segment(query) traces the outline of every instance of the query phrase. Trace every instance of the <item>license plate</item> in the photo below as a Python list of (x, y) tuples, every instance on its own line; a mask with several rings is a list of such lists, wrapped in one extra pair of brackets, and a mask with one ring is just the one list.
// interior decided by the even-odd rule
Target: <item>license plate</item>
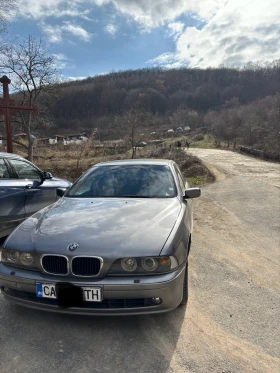
[[(37, 283), (36, 286), (36, 291), (37, 297), (44, 298), (58, 299), (57, 298), (56, 285), (51, 284), (47, 284)], [(102, 301), (101, 292), (101, 288), (95, 287), (80, 287), (83, 291), (83, 300), (87, 302), (100, 302)]]

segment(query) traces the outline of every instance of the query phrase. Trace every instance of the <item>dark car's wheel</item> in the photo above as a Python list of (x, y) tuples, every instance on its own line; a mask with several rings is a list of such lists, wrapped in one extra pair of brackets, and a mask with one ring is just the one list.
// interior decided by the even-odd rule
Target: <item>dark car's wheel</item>
[(184, 281), (183, 286), (183, 295), (182, 300), (180, 304), (182, 306), (187, 304), (188, 296), (188, 262), (186, 265)]

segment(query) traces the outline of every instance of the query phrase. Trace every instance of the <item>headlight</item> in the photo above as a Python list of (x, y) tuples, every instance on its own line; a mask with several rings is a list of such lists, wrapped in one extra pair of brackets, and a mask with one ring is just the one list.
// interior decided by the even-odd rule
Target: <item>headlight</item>
[(20, 252), (16, 250), (11, 250), (3, 248), (0, 251), (0, 261), (7, 264), (17, 266), (24, 266), (31, 267), (34, 262), (34, 257), (32, 254), (25, 252)]
[(20, 262), (24, 265), (28, 266), (32, 265), (34, 261), (34, 257), (29, 253), (23, 252), (20, 256)]
[(121, 260), (121, 266), (124, 270), (128, 272), (132, 272), (136, 270), (137, 268), (137, 263), (136, 259), (132, 258), (125, 258)]
[(162, 257), (144, 257), (132, 258), (130, 257), (116, 260), (112, 265), (109, 270), (108, 274), (114, 275), (127, 274), (125, 275), (132, 274), (130, 275), (143, 274), (154, 274), (165, 273), (170, 271), (178, 267), (178, 263), (176, 258), (172, 256), (168, 257), (167, 255)]
[(152, 272), (156, 270), (158, 266), (158, 261), (157, 259), (148, 257), (149, 258), (146, 258), (142, 259), (141, 263), (143, 268), (147, 271), (152, 271)]

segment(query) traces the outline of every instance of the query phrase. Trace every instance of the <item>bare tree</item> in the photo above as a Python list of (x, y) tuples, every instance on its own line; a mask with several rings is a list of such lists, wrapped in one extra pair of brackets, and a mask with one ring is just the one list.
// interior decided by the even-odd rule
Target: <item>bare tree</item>
[(115, 123), (129, 143), (132, 151), (132, 159), (136, 157), (137, 145), (141, 139), (140, 132), (142, 132), (144, 127), (149, 124), (150, 118), (150, 114), (144, 113), (137, 108), (133, 108), (126, 112), (121, 116), (115, 117)]
[[(59, 75), (55, 63), (55, 57), (48, 53), (42, 40), (37, 41), (34, 37), (30, 36), (28, 38), (15, 44), (8, 45), (3, 48), (0, 59), (0, 69), (2, 73), (9, 75), (12, 82), (11, 85), (15, 92), (16, 101), (21, 105), (33, 106), (38, 103), (39, 98), (44, 98), (44, 100), (49, 96), (54, 95), (57, 90), (57, 85), (60, 81)], [(37, 127), (42, 125), (42, 117), (35, 118), (30, 112), (25, 114), (19, 114), (18, 119), (21, 125), (22, 129), (26, 132), (28, 141), (28, 159), (32, 161), (33, 155), (33, 132)]]
[(174, 127), (182, 127), (189, 126), (193, 128), (196, 126), (197, 121), (198, 117), (198, 113), (196, 111), (185, 108), (186, 109), (178, 108), (172, 115), (169, 119), (171, 123)]
[(77, 154), (76, 165), (76, 177), (78, 177), (81, 175), (82, 171), (81, 172), (82, 166), (82, 162), (83, 162), (86, 155), (88, 155), (89, 150), (95, 138), (98, 131), (97, 132), (97, 128), (94, 128), (91, 133), (89, 137), (86, 142), (82, 143), (78, 148)]

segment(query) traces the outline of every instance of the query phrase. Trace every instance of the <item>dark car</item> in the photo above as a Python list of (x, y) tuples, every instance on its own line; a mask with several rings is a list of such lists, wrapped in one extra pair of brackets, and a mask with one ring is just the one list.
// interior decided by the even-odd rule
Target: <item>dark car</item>
[(192, 199), (200, 195), (200, 189), (188, 187), (177, 165), (173, 161), (152, 159), (109, 162), (96, 165), (78, 179), (59, 201), (35, 214), (19, 226), (7, 239), (0, 250), (0, 286), (5, 297), (19, 304), (43, 310), (92, 315), (140, 314), (166, 312), (186, 303), (188, 294), (188, 260), (193, 226)]
[(55, 178), (48, 172), (44, 172), (27, 160), (17, 155), (6, 153), (0, 153), (0, 238), (8, 235), (19, 223), (39, 210), (57, 201), (58, 197), (57, 188), (68, 189), (72, 184), (68, 181)]

